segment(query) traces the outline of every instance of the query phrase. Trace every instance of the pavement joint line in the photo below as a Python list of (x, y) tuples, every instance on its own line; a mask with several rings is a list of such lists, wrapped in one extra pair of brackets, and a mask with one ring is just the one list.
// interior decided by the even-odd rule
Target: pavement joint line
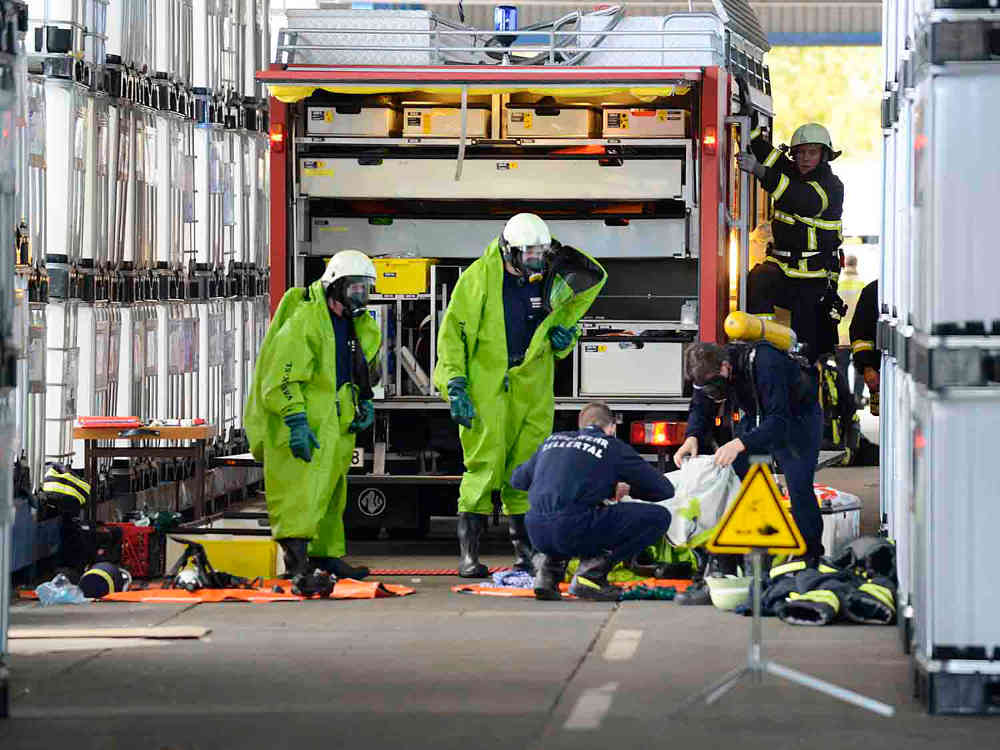
[[(582, 668), (588, 657), (592, 653), (603, 634), (615, 617), (620, 608), (620, 603), (615, 603), (609, 611), (606, 617), (566, 678), (547, 712), (547, 717), (538, 736), (528, 747), (532, 750), (544, 750), (544, 741), (549, 735), (554, 716), (559, 707), (562, 700), (573, 681)], [(617, 689), (617, 682), (614, 687)]]
[(611, 662), (632, 660), (637, 650), (643, 634), (643, 630), (619, 629), (614, 632), (605, 649), (603, 656), (604, 660)]

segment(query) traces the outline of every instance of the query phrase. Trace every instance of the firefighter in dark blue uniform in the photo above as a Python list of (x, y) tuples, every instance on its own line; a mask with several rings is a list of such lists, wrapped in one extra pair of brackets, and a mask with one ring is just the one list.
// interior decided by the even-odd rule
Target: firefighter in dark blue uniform
[[(715, 463), (721, 466), (731, 465), (741, 478), (749, 469), (749, 456), (769, 453), (775, 457), (785, 478), (791, 502), (792, 515), (807, 545), (805, 560), (810, 567), (815, 567), (824, 552), (822, 542), (822, 520), (813, 487), (821, 440), (823, 423), (818, 401), (818, 384), (815, 370), (764, 341), (751, 344), (734, 343), (724, 347), (709, 343), (698, 343), (690, 347), (686, 355), (686, 371), (694, 386), (685, 441), (673, 457), (679, 467), (686, 456), (695, 456), (709, 446), (716, 419), (738, 413), (742, 416), (734, 425), (736, 436), (715, 451)], [(703, 579), (677, 600), (685, 604), (708, 603), (707, 591)]]
[(791, 313), (791, 324), (811, 361), (834, 352), (837, 344), (837, 323), (847, 309), (837, 293), (841, 264), (843, 185), (828, 164), (841, 154), (833, 149), (829, 133), (821, 124), (809, 123), (798, 128), (791, 138), (791, 158), (774, 148), (758, 129), (753, 131), (750, 152), (737, 155), (740, 169), (755, 175), (771, 197), (774, 211), (771, 225), (774, 240), (764, 261), (753, 268), (748, 279), (748, 312), (764, 318), (774, 318), (778, 307)]
[(526, 516), (526, 524), (532, 544), (542, 554), (536, 563), (535, 594), (537, 599), (556, 600), (560, 598), (558, 587), (570, 558), (580, 557), (581, 561), (569, 592), (581, 598), (596, 600), (618, 600), (621, 591), (608, 583), (607, 576), (617, 562), (631, 558), (663, 537), (670, 523), (670, 513), (663, 506), (647, 503), (605, 503), (609, 498), (620, 499), (627, 491), (634, 499), (658, 501), (673, 497), (673, 486), (630, 446), (615, 437), (615, 419), (605, 403), (590, 403), (581, 410), (578, 420), (579, 431), (553, 434), (547, 438), (532, 457), (514, 471), (511, 482), (514, 487), (529, 492), (530, 509)]

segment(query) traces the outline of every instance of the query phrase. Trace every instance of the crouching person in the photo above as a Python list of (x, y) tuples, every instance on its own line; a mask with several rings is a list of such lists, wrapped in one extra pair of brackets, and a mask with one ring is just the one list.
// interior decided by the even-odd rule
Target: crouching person
[(580, 557), (580, 564), (569, 591), (582, 599), (606, 601), (619, 599), (620, 590), (608, 582), (607, 576), (617, 562), (628, 559), (662, 538), (670, 523), (670, 512), (658, 505), (643, 503), (605, 503), (608, 498), (620, 499), (623, 494), (618, 482), (627, 482), (629, 495), (638, 500), (661, 501), (674, 495), (672, 484), (651, 466), (629, 445), (615, 438), (615, 420), (609, 408), (604, 403), (589, 403), (579, 413), (577, 431), (551, 434), (531, 458), (514, 471), (511, 482), (514, 488), (528, 492), (530, 507), (525, 519), (530, 541), (541, 557), (536, 560), (535, 597), (544, 600), (560, 600), (559, 586), (571, 558)]

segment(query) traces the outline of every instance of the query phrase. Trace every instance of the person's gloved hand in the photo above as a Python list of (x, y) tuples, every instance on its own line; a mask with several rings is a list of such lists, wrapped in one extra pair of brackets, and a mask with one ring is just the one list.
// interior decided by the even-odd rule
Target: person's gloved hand
[(374, 420), (374, 407), (371, 400), (364, 400), (359, 403), (353, 420), (349, 426), (349, 432), (354, 433), (362, 432), (370, 427)]
[(737, 156), (737, 162), (740, 170), (748, 173), (752, 173), (762, 180), (766, 174), (766, 169), (757, 159), (753, 153), (747, 152), (740, 152)]
[(447, 387), (450, 405), (451, 417), (454, 422), (467, 428), (472, 427), (472, 420), (476, 418), (476, 411), (467, 391), (466, 379), (462, 377), (456, 377), (449, 381)]
[(549, 330), (548, 334), (552, 348), (556, 351), (561, 351), (572, 345), (577, 331), (576, 326), (569, 328), (557, 325)]
[(290, 428), (290, 434), (289, 449), (293, 456), (307, 462), (311, 461), (313, 450), (321, 447), (318, 440), (309, 425), (304, 412), (287, 415), (284, 419), (285, 424)]

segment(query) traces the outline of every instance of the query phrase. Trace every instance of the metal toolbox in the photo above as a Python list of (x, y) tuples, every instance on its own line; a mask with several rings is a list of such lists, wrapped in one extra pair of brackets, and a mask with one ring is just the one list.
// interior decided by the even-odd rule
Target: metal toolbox
[(399, 108), (388, 105), (367, 106), (360, 104), (347, 103), (328, 106), (308, 106), (305, 126), (307, 135), (336, 136), (392, 137), (400, 134), (402, 123), (401, 113)]
[(598, 133), (598, 111), (587, 104), (560, 104), (545, 100), (532, 104), (509, 104), (505, 111), (505, 121), (506, 137), (527, 137), (590, 138)]
[[(462, 113), (459, 107), (453, 105), (421, 102), (403, 102), (403, 136), (444, 137), (456, 138), (461, 136)], [(490, 108), (484, 105), (468, 105), (466, 113), (467, 125), (466, 136), (470, 138), (485, 138), (489, 136)]]
[[(681, 396), (683, 388), (683, 354), (685, 345), (693, 339), (693, 331), (686, 330), (679, 324), (620, 322), (585, 324), (579, 343), (579, 397)], [(628, 383), (628, 391), (622, 391), (624, 382)]]
[(606, 138), (634, 138), (647, 137), (686, 138), (690, 127), (690, 113), (686, 110), (673, 108), (649, 106), (645, 107), (631, 107), (619, 105), (603, 105), (602, 115), (603, 119), (602, 135)]

